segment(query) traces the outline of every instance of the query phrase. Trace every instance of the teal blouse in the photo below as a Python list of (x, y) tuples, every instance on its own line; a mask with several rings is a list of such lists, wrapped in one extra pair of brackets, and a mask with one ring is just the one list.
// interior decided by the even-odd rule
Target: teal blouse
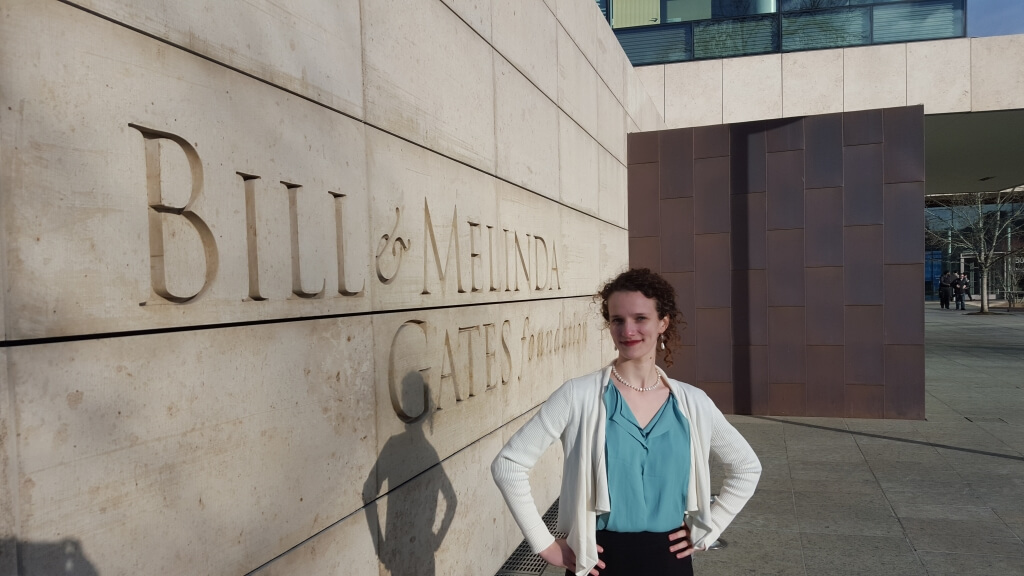
[(616, 387), (610, 381), (603, 397), (607, 413), (606, 442), (605, 447), (611, 512), (597, 516), (597, 529), (621, 532), (666, 532), (677, 528), (683, 523), (691, 462), (689, 424), (671, 395), (645, 428), (641, 428), (628, 405)]

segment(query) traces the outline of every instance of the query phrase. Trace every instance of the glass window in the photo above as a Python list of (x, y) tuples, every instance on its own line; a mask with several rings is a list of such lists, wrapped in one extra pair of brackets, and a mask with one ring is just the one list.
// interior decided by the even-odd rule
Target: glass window
[(847, 6), (851, 3), (851, 0), (781, 0), (781, 8), (782, 12), (793, 11), (823, 9)]
[(661, 0), (613, 0), (612, 5), (611, 23), (613, 28), (625, 28), (661, 24)]
[(776, 11), (776, 0), (711, 0), (711, 18), (728, 18), (753, 15), (772, 13)]
[(820, 49), (870, 44), (871, 40), (871, 19), (870, 8), (849, 8), (836, 10), (783, 14), (782, 31), (782, 50), (786, 51)]
[(774, 16), (715, 21), (697, 22), (693, 24), (694, 58), (720, 58), (741, 55), (749, 55), (776, 52), (780, 49), (777, 42), (778, 21)]
[(690, 24), (616, 31), (616, 35), (622, 47), (633, 66), (685, 61), (693, 58), (691, 47), (692, 43), (692, 32)]
[(664, 20), (667, 23), (695, 21), (700, 20), (710, 19), (712, 14), (711, 0), (665, 0), (665, 11)]
[(956, 37), (964, 35), (963, 0), (935, 0), (923, 2), (874, 6), (874, 42), (881, 43)]

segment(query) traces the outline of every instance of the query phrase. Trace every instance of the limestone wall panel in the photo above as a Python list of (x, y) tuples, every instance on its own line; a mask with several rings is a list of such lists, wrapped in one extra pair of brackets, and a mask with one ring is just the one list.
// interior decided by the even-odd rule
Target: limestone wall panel
[(483, 38), (490, 43), (492, 38), (492, 2), (485, 0), (441, 0), (456, 14), (467, 23)]
[[(586, 273), (581, 277), (572, 274), (587, 266), (581, 264), (589, 254), (581, 251), (578, 241), (563, 232), (566, 220), (580, 216), (573, 211), (505, 182), (495, 183), (499, 233), (492, 233), (494, 245), (500, 247), (501, 256), (495, 259), (494, 268), (488, 268), (488, 286), (504, 286), (493, 293), (499, 300), (521, 300), (527, 297), (540, 298), (561, 295), (587, 295), (590, 290)], [(525, 223), (531, 223), (528, 231)], [(587, 218), (593, 224), (597, 223), (592, 219)]]
[(599, 76), (612, 92), (616, 99), (620, 103), (625, 101), (624, 90), (625, 67), (623, 62), (626, 58), (616, 36), (601, 12), (597, 10), (594, 17), (598, 19), (596, 39), (596, 68)]
[(665, 93), (672, 97), (666, 97), (665, 110), (665, 120), (669, 128), (674, 128), (721, 124), (723, 120), (723, 93), (722, 88), (723, 72), (721, 59), (705, 61), (671, 64), (665, 66)]
[(595, 11), (600, 15), (600, 10), (596, 3), (590, 0), (556, 0), (555, 5), (555, 14), (562, 27), (590, 65), (596, 68), (596, 43), (598, 22), (594, 15)]
[(507, 556), (507, 535), (503, 519), (505, 504), (491, 477), (489, 466), (502, 444), (500, 434), (490, 434), (383, 497), (377, 503), (376, 510), (381, 531), (379, 554), (381, 575), (432, 574), (495, 574)]
[[(374, 307), (381, 310), (472, 302), (493, 301), (494, 297), (489, 285), (489, 268), (496, 268), (502, 254), (494, 246), (502, 235), (496, 224), (494, 178), (426, 149), (377, 130), (367, 129), (367, 159), (368, 187), (372, 198), (371, 229), (378, 240), (374, 267), (379, 286), (374, 292)], [(480, 252), (480, 258), (470, 258), (470, 252)]]
[(598, 79), (596, 72), (572, 38), (564, 30), (559, 29), (557, 37), (558, 71), (558, 104), (562, 111), (572, 118), (590, 135), (596, 137), (598, 133), (597, 93)]
[(594, 294), (602, 287), (604, 282), (624, 271), (628, 268), (628, 259), (629, 247), (628, 232), (625, 228), (609, 225), (601, 228), (600, 233), (599, 253), (600, 269), (600, 282), (594, 290)]
[(1024, 51), (1024, 35), (971, 38), (971, 111), (979, 111), (1024, 108), (1024, 58), (1020, 58)]
[(0, 568), (7, 573), (14, 573), (16, 568), (13, 564), (13, 540), (17, 534), (16, 492), (17, 482), (16, 424), (10, 401), (12, 395), (8, 383), (7, 348), (0, 348), (0, 401)]
[(511, 185), (422, 148), (379, 131), (367, 129), (368, 183), (373, 198), (372, 235), (378, 239), (374, 273), (380, 282), (374, 292), (375, 309), (383, 310), (590, 294), (591, 284), (573, 282), (566, 269), (581, 263), (562, 264), (562, 260), (573, 250), (561, 240), (558, 205), (539, 195)]
[(844, 83), (843, 50), (820, 50), (782, 54), (782, 116), (789, 117), (842, 112)]
[(626, 115), (623, 109), (611, 91), (605, 86), (603, 82), (599, 82), (597, 91), (598, 101), (598, 126), (597, 139), (605, 151), (612, 154), (621, 163), (626, 164)]
[[(600, 314), (600, 307), (591, 296), (563, 301), (559, 324), (566, 327), (562, 332), (567, 335), (568, 342), (576, 343), (573, 349), (563, 343), (562, 349), (568, 351), (559, 357), (550, 353), (543, 354), (549, 363), (562, 365), (562, 380), (588, 373), (601, 367), (605, 361), (599, 345), (595, 344), (601, 339), (603, 328), (603, 321)], [(534, 393), (534, 399), (539, 406), (562, 382), (553, 380), (540, 381)], [(550, 326), (552, 321), (548, 321), (546, 326)], [(557, 344), (557, 334), (554, 339)]]
[(907, 105), (907, 44), (894, 44), (843, 49), (843, 62), (844, 68), (844, 111), (848, 111), (903, 106)]
[(653, 100), (648, 96), (643, 100), (641, 112), (641, 126), (644, 131), (654, 131), (667, 129), (667, 125), (665, 122), (662, 114), (655, 105)]
[(379, 563), (375, 552), (378, 523), (375, 507), (371, 506), (358, 511), (325, 529), (286, 554), (252, 573), (252, 576), (292, 576), (299, 574), (306, 576), (335, 576), (339, 574), (364, 574), (371, 575), (379, 573)]
[(723, 123), (735, 123), (768, 118), (778, 118), (782, 116), (782, 66), (780, 53), (766, 55), (724, 59), (722, 63)]
[[(7, 338), (36, 338), (368, 310), (370, 293), (368, 220), (362, 124), (314, 104), (61, 3), (8, 3), (0, 34), (6, 41), (0, 56), (3, 83), (2, 106), (13, 110), (0, 118), (0, 156), (6, 168), (0, 176), (8, 258), (6, 309)], [(33, 41), (41, 34), (75, 43), (75, 51)], [(39, 69), (65, 71), (60, 74), (37, 74)], [(338, 237), (346, 239), (340, 252)]]
[(642, 129), (644, 121), (643, 116), (643, 104), (645, 99), (649, 98), (649, 94), (640, 77), (635, 71), (628, 59), (624, 59), (624, 98), (622, 103), (625, 110), (630, 119)]
[(327, 2), (312, 0), (282, 3), (269, 0), (232, 0), (213, 2), (206, 0), (186, 0), (167, 3), (160, 0), (72, 0), (71, 3), (241, 71), (355, 117), (362, 118), (362, 74), (359, 0), (347, 0)]
[(660, 114), (664, 115), (665, 109), (665, 65), (656, 65), (654, 66), (648, 66), (636, 67), (634, 71), (639, 77), (641, 81), (654, 103)]
[(407, 2), (364, 2), (362, 8), (366, 121), (373, 125), (490, 173), (494, 173), (494, 90), (491, 46), (445, 5), (435, 0), (411, 0)]
[(283, 552), (362, 506), (362, 485), (373, 466), (376, 452), (371, 325), (367, 318), (349, 318), (36, 345), (8, 349), (9, 371), (19, 429), (20, 540), (38, 543), (74, 537), (99, 574), (244, 573)]
[[(553, 101), (557, 101), (558, 68), (556, 59), (551, 56), (557, 54), (557, 31), (559, 25), (553, 13), (542, 0), (521, 0), (517, 2), (494, 2), (492, 6), (493, 14), (493, 47)], [(499, 86), (498, 97), (502, 93)], [(616, 48), (621, 49), (616, 42)]]
[(560, 112), (558, 125), (559, 129), (559, 163), (560, 195), (562, 202), (571, 207), (576, 208), (590, 214), (598, 214), (598, 172), (594, 169), (597, 165), (600, 146), (590, 135), (566, 114)]
[(598, 151), (599, 217), (612, 224), (622, 227), (626, 227), (627, 179), (627, 167), (604, 149)]
[[(432, 466), (434, 459), (443, 460), (543, 402), (568, 376), (592, 370), (601, 362), (595, 344), (595, 321), (589, 298), (464, 307), (457, 309), (427, 310), (374, 316), (378, 454), (375, 490), (364, 495), (368, 499), (392, 489)], [(429, 444), (431, 450), (419, 449)]]
[(927, 114), (935, 114), (971, 111), (971, 39), (964, 38), (931, 42), (907, 43), (907, 105), (923, 104)]
[[(495, 52), (495, 79), (496, 89), (495, 112), (496, 164), (497, 176), (507, 179), (522, 187), (552, 199), (558, 200), (558, 106), (499, 54)], [(622, 115), (621, 106), (617, 111)]]

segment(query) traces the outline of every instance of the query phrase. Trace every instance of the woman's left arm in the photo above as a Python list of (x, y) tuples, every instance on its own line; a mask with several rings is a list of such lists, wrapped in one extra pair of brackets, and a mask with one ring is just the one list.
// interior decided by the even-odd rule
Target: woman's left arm
[(761, 466), (756, 454), (745, 439), (715, 406), (711, 408), (713, 425), (710, 443), (710, 453), (723, 465), (725, 475), (721, 489), (711, 508), (712, 518), (719, 534), (729, 525), (753, 494), (761, 474)]

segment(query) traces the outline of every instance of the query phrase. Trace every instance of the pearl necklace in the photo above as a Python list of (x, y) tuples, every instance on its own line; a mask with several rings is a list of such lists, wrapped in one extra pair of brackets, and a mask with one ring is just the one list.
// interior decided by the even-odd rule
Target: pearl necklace
[[(614, 365), (612, 367), (612, 373), (618, 381), (629, 388), (640, 392), (644, 392), (654, 390), (660, 385), (661, 380), (659, 376), (653, 385), (646, 387), (638, 387), (630, 384), (620, 375)], [(655, 366), (655, 372), (657, 375), (657, 369)]]

